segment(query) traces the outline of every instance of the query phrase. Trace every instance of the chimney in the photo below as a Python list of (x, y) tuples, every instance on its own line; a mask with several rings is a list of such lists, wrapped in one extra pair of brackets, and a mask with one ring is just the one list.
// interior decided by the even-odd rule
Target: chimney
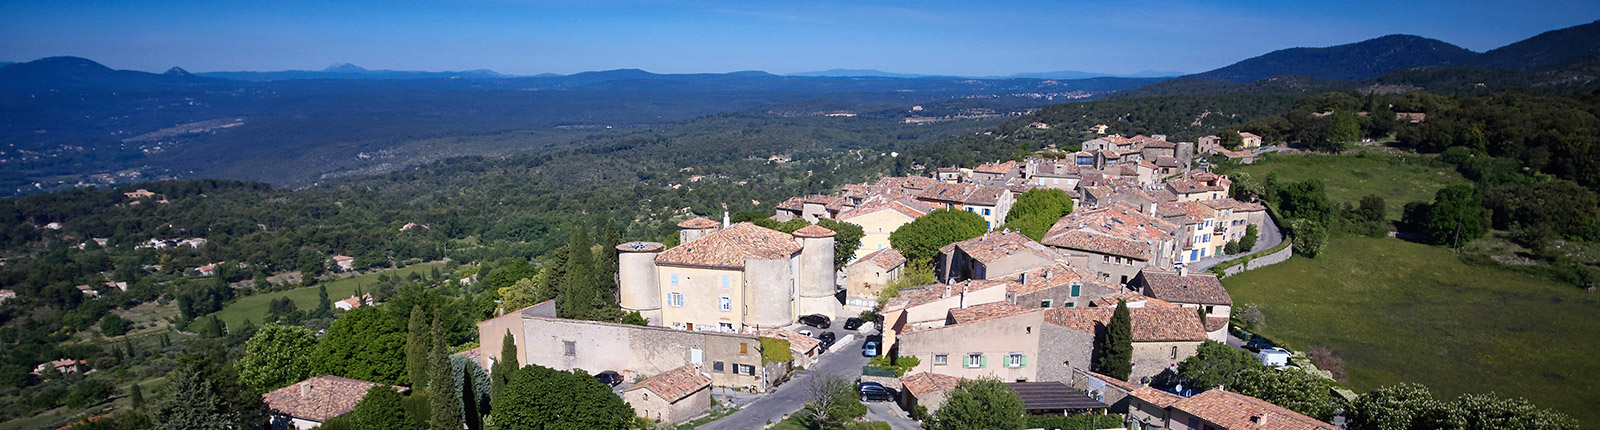
[(731, 226), (729, 214), (725, 209), (723, 216), (722, 226), (725, 229)]
[(1186, 264), (1182, 265), (1179, 265), (1179, 271), (1178, 273), (1180, 277), (1184, 277), (1188, 276), (1188, 269)]
[(312, 384), (308, 381), (300, 384), (300, 396), (303, 398), (309, 396), (312, 388)]

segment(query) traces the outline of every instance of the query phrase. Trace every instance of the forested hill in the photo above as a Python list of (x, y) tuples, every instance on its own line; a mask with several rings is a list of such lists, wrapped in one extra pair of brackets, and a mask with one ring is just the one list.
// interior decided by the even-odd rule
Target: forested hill
[(1276, 76), (1299, 75), (1324, 80), (1361, 81), (1405, 68), (1431, 66), (1458, 66), (1485, 67), (1516, 70), (1531, 70), (1560, 66), (1600, 54), (1600, 21), (1552, 31), (1480, 54), (1443, 41), (1412, 35), (1390, 35), (1349, 44), (1328, 47), (1283, 49), (1241, 61), (1218, 69), (1187, 76), (1192, 79), (1245, 83)]

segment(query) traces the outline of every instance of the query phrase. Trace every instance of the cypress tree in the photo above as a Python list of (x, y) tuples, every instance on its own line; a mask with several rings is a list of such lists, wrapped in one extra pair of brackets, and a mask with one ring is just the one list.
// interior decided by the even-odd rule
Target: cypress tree
[(467, 430), (482, 430), (481, 414), (479, 412), (477, 393), (475, 389), (473, 376), (468, 369), (463, 369), (461, 397), (461, 406)]
[(420, 305), (414, 305), (409, 318), (406, 348), (407, 373), (413, 387), (419, 387), (424, 386), (430, 375), (429, 371), (431, 339), (432, 335)]
[(319, 300), (318, 309), (319, 315), (325, 316), (331, 314), (331, 303), (325, 285), (319, 285)]
[(1118, 305), (1106, 326), (1105, 335), (1102, 342), (1100, 368), (1101, 373), (1120, 380), (1126, 380), (1132, 372), (1132, 340), (1131, 315), (1125, 301), (1119, 300)]
[(559, 316), (563, 318), (580, 319), (587, 319), (591, 317), (593, 303), (597, 300), (594, 258), (591, 242), (586, 227), (580, 223), (574, 229), (568, 243), (569, 254), (566, 263), (566, 272), (565, 285), (561, 287), (557, 303)]
[(509, 329), (507, 330), (502, 342), (502, 348), (499, 360), (492, 364), (490, 377), (491, 381), (491, 398), (495, 398), (510, 380), (512, 376), (520, 367), (514, 337)]
[(125, 352), (127, 353), (130, 360), (136, 357), (136, 353), (134, 348), (129, 338), (125, 338), (124, 347)]
[(607, 219), (602, 227), (599, 253), (595, 271), (599, 287), (598, 306), (605, 308), (618, 303), (619, 289), (618, 281), (619, 259), (618, 251), (616, 247), (621, 244), (621, 238), (611, 220)]
[(431, 365), (429, 382), (430, 404), (430, 430), (461, 430), (463, 425), (458, 394), (455, 390), (454, 373), (449, 360), (449, 351), (446, 345), (444, 329), (440, 318), (436, 314), (432, 326), (432, 350), (429, 361)]
[(133, 411), (142, 409), (144, 405), (144, 401), (140, 384), (134, 383), (130, 390), (130, 397)]

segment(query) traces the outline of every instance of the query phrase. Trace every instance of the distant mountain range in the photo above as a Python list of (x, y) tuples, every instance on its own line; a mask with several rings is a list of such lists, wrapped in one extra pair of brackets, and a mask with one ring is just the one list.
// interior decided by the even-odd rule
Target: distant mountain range
[(947, 79), (956, 78), (979, 79), (1041, 79), (1068, 80), (1113, 77), (1118, 78), (1163, 78), (1179, 76), (1184, 72), (1164, 71), (1142, 71), (1138, 73), (1123, 75), (1076, 71), (1065, 71), (1022, 73), (1003, 76), (964, 76), (912, 74), (887, 72), (870, 69), (830, 69), (830, 70), (795, 73), (786, 76), (809, 77), (856, 77), (879, 78), (915, 79), (936, 78)]
[(1429, 66), (1464, 66), (1489, 67), (1518, 70), (1532, 70), (1581, 60), (1600, 54), (1600, 20), (1587, 24), (1546, 32), (1537, 36), (1480, 54), (1443, 41), (1412, 35), (1390, 35), (1349, 44), (1318, 48), (1294, 48), (1278, 50), (1217, 69), (1184, 77), (1200, 80), (1216, 80), (1240, 83), (1254, 82), (1269, 77), (1289, 75), (1305, 76), (1325, 80), (1358, 81), (1376, 77), (1399, 69)]
[(508, 76), (486, 69), (436, 72), (418, 71), (372, 70), (346, 63), (331, 66), (319, 71), (292, 70), (259, 72), (248, 71), (208, 72), (197, 74), (201, 76), (246, 81), (272, 81), (318, 79), (428, 79), (451, 78), (496, 78)]

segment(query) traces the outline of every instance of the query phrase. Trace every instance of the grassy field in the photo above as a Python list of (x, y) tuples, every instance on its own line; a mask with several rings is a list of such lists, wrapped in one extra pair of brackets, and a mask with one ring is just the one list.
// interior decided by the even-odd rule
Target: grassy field
[(1223, 281), (1236, 304), (1253, 303), (1260, 305), (1267, 321), (1261, 333), (1298, 350), (1325, 345), (1344, 358), (1350, 386), (1359, 392), (1402, 382), (1419, 382), (1433, 389), (1436, 396), (1451, 398), (1462, 393), (1496, 392), (1503, 396), (1520, 396), (1571, 415), (1591, 427), (1600, 426), (1600, 411), (1591, 403), (1600, 384), (1600, 361), (1593, 356), (1600, 348), (1600, 296), (1530, 276), (1462, 264), (1450, 250), (1386, 238), (1334, 238), (1316, 260), (1297, 257), (1288, 262), (1230, 277)]
[(1370, 194), (1382, 195), (1386, 200), (1389, 219), (1399, 219), (1406, 203), (1414, 201), (1431, 201), (1437, 190), (1452, 185), (1470, 183), (1449, 166), (1437, 161), (1435, 157), (1412, 154), (1394, 155), (1373, 151), (1351, 155), (1300, 154), (1294, 155), (1269, 154), (1253, 164), (1226, 168), (1227, 172), (1244, 172), (1263, 182), (1269, 174), (1276, 174), (1280, 180), (1299, 181), (1314, 178), (1321, 180), (1326, 187), (1328, 197), (1336, 202), (1358, 203), (1361, 198)]
[[(298, 309), (305, 310), (317, 307), (319, 296), (317, 287), (307, 287), (293, 290), (262, 294), (241, 298), (215, 314), (230, 327), (237, 326), (247, 319), (259, 325), (266, 315), (269, 302), (282, 297), (289, 297), (294, 301)], [(329, 297), (332, 302), (351, 297), (358, 285), (370, 286), (377, 283), (378, 272), (326, 282)], [(428, 263), (414, 265), (400, 269), (382, 272), (388, 276), (406, 276), (418, 272), (426, 276), (433, 267), (442, 267), (443, 263)]]

